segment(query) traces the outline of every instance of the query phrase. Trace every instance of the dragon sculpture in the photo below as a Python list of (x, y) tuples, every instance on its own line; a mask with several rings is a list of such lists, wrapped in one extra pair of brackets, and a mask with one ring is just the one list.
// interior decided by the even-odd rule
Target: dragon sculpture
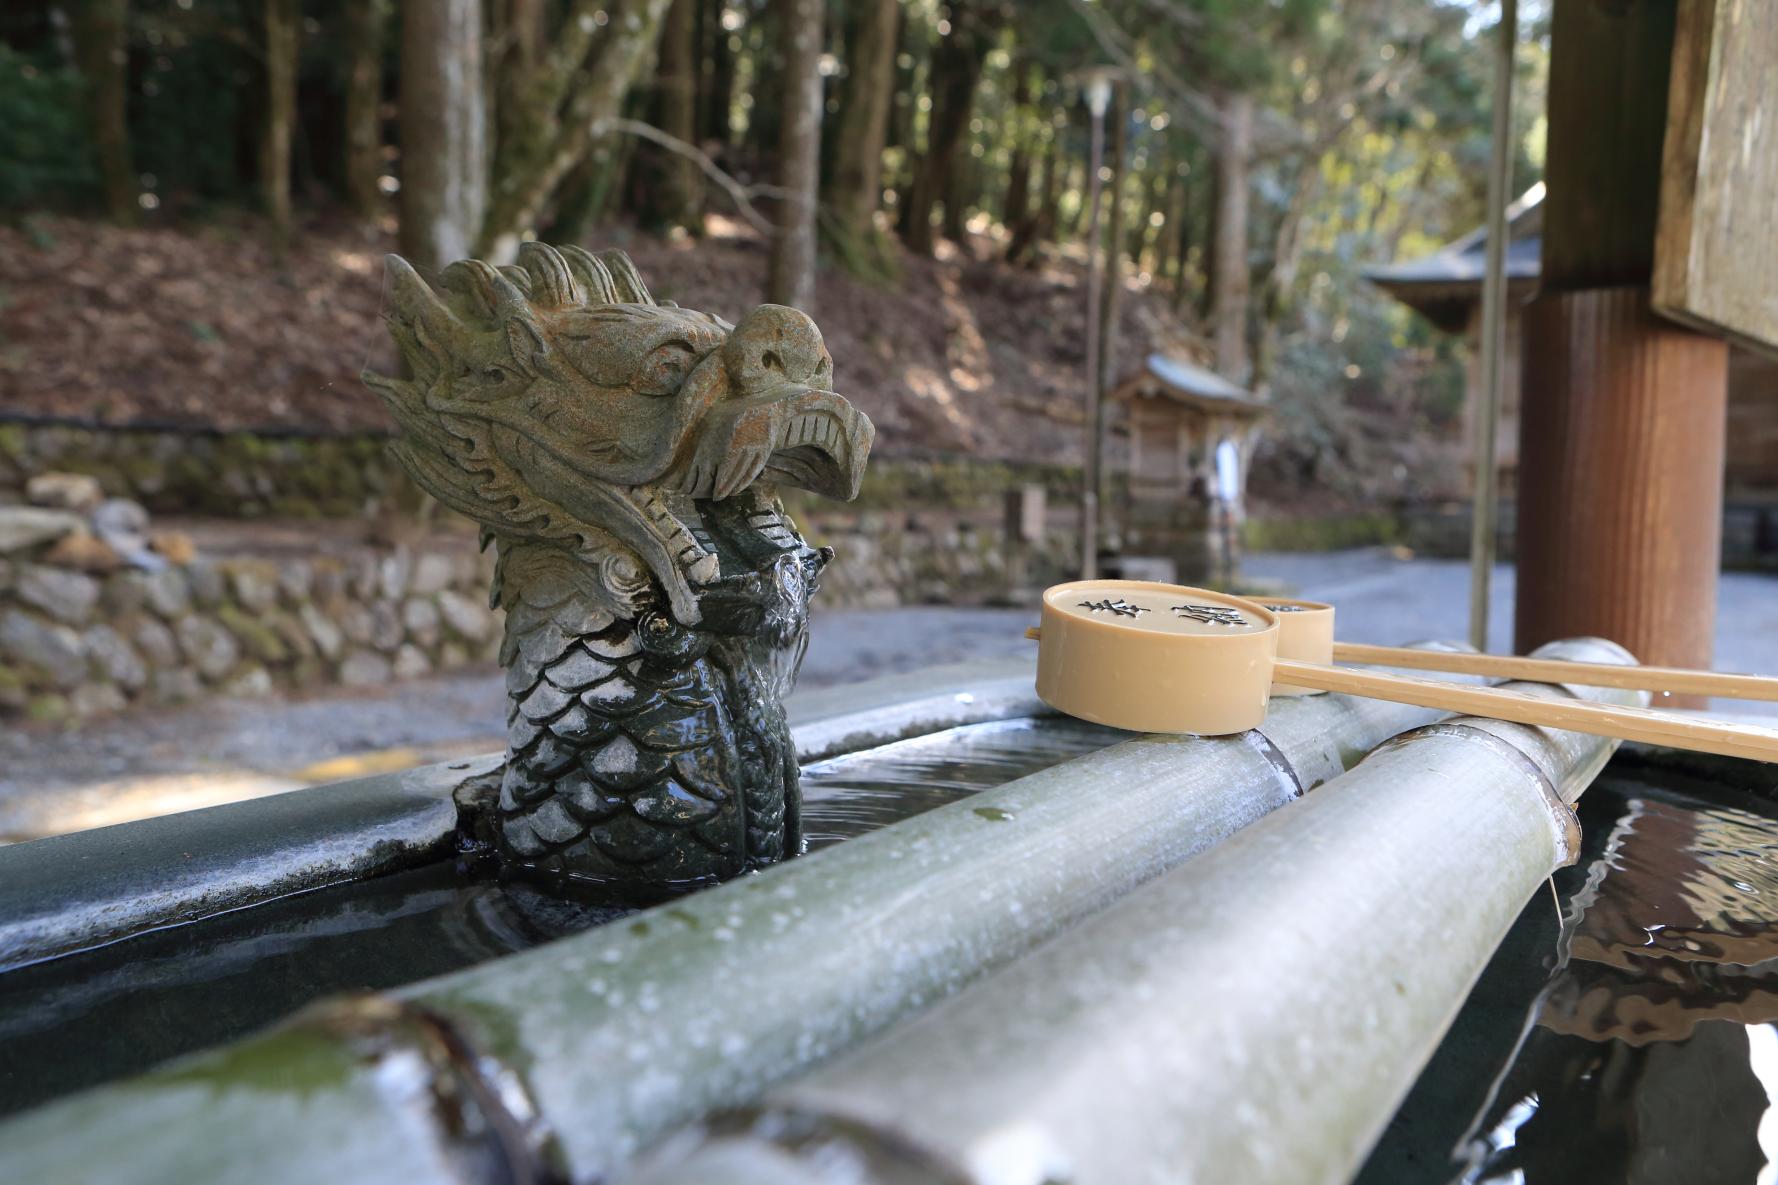
[(505, 610), (508, 759), (497, 807), (498, 845), (504, 867), (562, 885), (697, 886), (795, 855), (800, 846), (798, 767), (780, 698), (790, 689), (806, 647), (806, 607), (832, 550), (808, 547), (775, 494), (781, 483), (848, 500), (857, 494), (874, 432), (870, 420), (832, 390), (832, 360), (812, 319), (791, 308), (762, 304), (736, 324), (653, 299), (626, 255), (525, 243), (515, 267), (465, 260), (445, 267), (434, 289), (400, 256), (387, 257), (385, 317), (412, 378), (364, 375), (399, 424), (395, 454), (422, 488), (482, 525), (483, 544), (498, 548), (492, 603)]

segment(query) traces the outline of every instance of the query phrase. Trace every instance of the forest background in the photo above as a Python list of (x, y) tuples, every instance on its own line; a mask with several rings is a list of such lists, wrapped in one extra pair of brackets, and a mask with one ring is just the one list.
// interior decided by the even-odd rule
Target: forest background
[[(1089, 116), (1081, 96), (1089, 70), (1116, 74), (1104, 139), (1105, 383), (1115, 383), (1156, 349), (1196, 360), (1265, 395), (1273, 407), (1250, 487), (1256, 503), (1283, 511), (1455, 495), (1466, 350), (1362, 279), (1364, 266), (1425, 253), (1480, 223), (1488, 149), (1490, 4), (1405, 0), (429, 0), (74, 0), (10, 6), (0, 16), (0, 411), (104, 421), (346, 432), (384, 424), (356, 372), (383, 359), (378, 257), (394, 249), (432, 269), (468, 253), (503, 262), (525, 238), (628, 249), (659, 296), (735, 318), (763, 298), (808, 307), (827, 333), (841, 388), (879, 423), (881, 452), (1079, 463), (1083, 451)], [(1522, 4), (1514, 186), (1540, 177), (1547, 6)]]

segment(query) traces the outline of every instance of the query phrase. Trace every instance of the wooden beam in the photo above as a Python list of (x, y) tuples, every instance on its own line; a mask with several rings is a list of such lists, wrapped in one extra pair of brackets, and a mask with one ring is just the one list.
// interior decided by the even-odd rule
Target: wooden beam
[(1658, 312), (1705, 331), (1725, 335), (1753, 349), (1778, 354), (1778, 106), (1778, 5), (1740, 0), (1680, 0), (1660, 189), (1660, 211), (1653, 272), (1653, 303)]
[(1676, 8), (1670, 0), (1628, 3), (1605, 0), (1556, 0), (1552, 16), (1546, 179), (1548, 195), (1543, 205), (1542, 290), (1549, 292), (1623, 284), (1647, 285), (1652, 270), (1670, 61)]

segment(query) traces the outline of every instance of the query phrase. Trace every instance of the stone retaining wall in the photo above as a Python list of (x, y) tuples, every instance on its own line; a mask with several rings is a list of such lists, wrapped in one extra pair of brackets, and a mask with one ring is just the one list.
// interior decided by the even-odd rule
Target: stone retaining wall
[(417, 504), (419, 493), (386, 452), (387, 437), (376, 434), (337, 436), (207, 432), (187, 429), (101, 427), (76, 423), (13, 419), (0, 421), (0, 492), (21, 492), (29, 478), (47, 472), (81, 473), (97, 478), (108, 496), (135, 500), (154, 512), (196, 516), (302, 518), (347, 516)]
[[(128, 706), (170, 705), (205, 695), (250, 696), (333, 684), (368, 685), (493, 658), (499, 617), (485, 607), (491, 563), (473, 550), (473, 535), (448, 513), (437, 537), (401, 545), (363, 542), (355, 524), (369, 517), (407, 539), (423, 499), (386, 452), (387, 438), (206, 433), (183, 430), (0, 419), (0, 504), (24, 501), (29, 479), (51, 473), (91, 476), (106, 496), (133, 500), (158, 513), (199, 520), (196, 555), (156, 571), (89, 572), (45, 561), (49, 545), (0, 552), (0, 714), (51, 720), (88, 717)], [(1066, 467), (954, 458), (879, 458), (873, 461), (857, 501), (845, 505), (787, 490), (786, 501), (811, 543), (836, 548), (819, 603), (822, 608), (876, 608), (915, 603), (981, 604), (1028, 600), (1042, 587), (1068, 575), (1078, 551), (1078, 473)], [(1005, 497), (1010, 490), (1040, 487), (1050, 508), (1040, 540), (1009, 543)]]
[(1078, 561), (1078, 514), (1070, 512), (1051, 513), (1043, 541), (1023, 549), (1011, 548), (997, 511), (804, 511), (796, 516), (810, 544), (833, 546), (836, 556), (823, 576), (819, 605), (829, 608), (883, 608), (906, 604), (956, 604), (967, 605), (1028, 603), (1042, 587), (1070, 577)]
[(154, 571), (122, 570), (101, 575), (48, 565), (18, 556), (0, 560), (0, 712), (47, 720), (96, 715), (130, 706), (174, 705), (207, 694), (247, 697), (327, 684), (371, 685), (494, 657), (499, 635), (497, 615), (486, 607), (490, 564), (466, 540), (447, 539), (432, 543), (392, 546), (357, 544), (320, 556), (197, 558)]
[[(387, 451), (388, 437), (374, 432), (343, 436), (208, 432), (183, 428), (116, 427), (0, 417), (0, 502), (21, 500), (29, 478), (51, 472), (86, 474), (97, 479), (108, 497), (132, 499), (156, 514), (224, 518), (309, 518), (356, 517), (368, 511), (397, 510), (417, 505), (421, 496)], [(983, 510), (995, 518), (1003, 491), (1021, 484), (1043, 485), (1056, 505), (1078, 499), (1079, 471), (1065, 466), (956, 457), (920, 458), (878, 455), (872, 460), (854, 510)], [(820, 501), (792, 494), (797, 509)]]

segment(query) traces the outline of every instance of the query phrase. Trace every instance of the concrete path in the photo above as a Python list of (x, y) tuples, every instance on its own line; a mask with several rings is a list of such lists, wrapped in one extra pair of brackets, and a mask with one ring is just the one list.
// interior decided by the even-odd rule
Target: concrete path
[[(1338, 606), (1338, 631), (1342, 640), (1392, 645), (1427, 639), (1465, 639), (1468, 633), (1468, 566), (1455, 560), (1397, 559), (1385, 548), (1343, 552), (1266, 554), (1251, 557), (1245, 568), (1250, 576), (1288, 585), (1304, 598), (1328, 601)], [(1778, 674), (1778, 575), (1724, 572), (1720, 582), (1715, 666), (1724, 671)], [(1493, 575), (1488, 650), (1501, 653), (1511, 652), (1515, 571), (1509, 566), (1497, 566)], [(1778, 704), (1752, 706), (1778, 712)]]
[[(336, 690), (312, 698), (227, 702), (216, 699), (182, 708), (140, 712), (60, 729), (21, 726), (0, 732), (0, 843), (105, 825), (502, 749), (505, 697), (499, 673), (489, 668), (368, 689)], [(818, 613), (800, 686), (818, 687), (973, 658), (1035, 652), (1021, 632), (1035, 617), (1025, 611), (917, 607), (895, 610)]]
[[(22, 726), (0, 734), (0, 843), (113, 823), (499, 749), (504, 705), (500, 678), (489, 669), (359, 691), (337, 691), (313, 698), (201, 704), (177, 710), (136, 713), (60, 731)], [(1395, 644), (1430, 638), (1462, 639), (1467, 633), (1467, 568), (1459, 561), (1399, 560), (1383, 549), (1351, 552), (1257, 555), (1248, 563), (1249, 574), (1340, 605), (1340, 635), (1346, 640)], [(802, 686), (818, 687), (965, 659), (1035, 652), (1020, 635), (1036, 614), (1026, 610), (918, 607), (895, 610), (830, 612), (816, 615)], [(1723, 577), (1719, 616), (1718, 664), (1727, 669), (1778, 673), (1778, 577), (1732, 574)], [(1496, 571), (1491, 650), (1508, 650), (1514, 573), (1505, 567)]]

